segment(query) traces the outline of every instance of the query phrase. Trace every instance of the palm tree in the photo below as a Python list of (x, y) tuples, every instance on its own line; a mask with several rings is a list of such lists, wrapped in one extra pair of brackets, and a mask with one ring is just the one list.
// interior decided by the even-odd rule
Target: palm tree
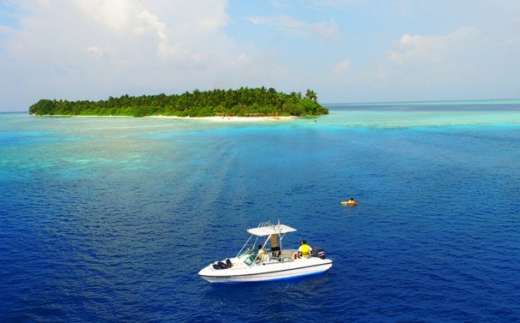
[(317, 94), (313, 91), (309, 89), (308, 89), (306, 93), (306, 96), (307, 98), (312, 100), (315, 101), (317, 100)]

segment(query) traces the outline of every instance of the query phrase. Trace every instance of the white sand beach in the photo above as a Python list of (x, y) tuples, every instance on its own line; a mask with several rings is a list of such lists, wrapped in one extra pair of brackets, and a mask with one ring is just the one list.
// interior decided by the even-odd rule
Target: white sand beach
[[(156, 115), (158, 116), (145, 116), (145, 118), (166, 118), (171, 119), (194, 120), (200, 121), (223, 122), (248, 122), (271, 121), (280, 121), (297, 119), (297, 116), (277, 116), (249, 117), (227, 116), (224, 117), (220, 116), (198, 117), (190, 117), (168, 116)], [(109, 118), (119, 117), (128, 118), (133, 116), (105, 115), (65, 115), (43, 115), (43, 117), (73, 117), (96, 118), (102, 118), (111, 117)], [(30, 116), (36, 116), (36, 114), (30, 114)]]
[(222, 117), (222, 116), (198, 117), (189, 117), (167, 116), (162, 116), (149, 116), (155, 118), (168, 118), (190, 120), (195, 120), (217, 122), (248, 122), (271, 121), (280, 121), (296, 119), (299, 117), (295, 116), (277, 116), (249, 117), (227, 116)]
[[(189, 117), (167, 116), (157, 115), (159, 116), (146, 116), (142, 118), (159, 118), (172, 119), (191, 120), (200, 121), (223, 122), (248, 122), (271, 121), (277, 121), (294, 120), (300, 117), (294, 116), (268, 117), (221, 117), (217, 116), (209, 117)], [(52, 115), (44, 115), (41, 117), (45, 117), (82, 118), (134, 118), (131, 116), (121, 116), (105, 115), (101, 116), (95, 115), (59, 115), (56, 114)], [(29, 114), (32, 116), (36, 116), (36, 114)]]

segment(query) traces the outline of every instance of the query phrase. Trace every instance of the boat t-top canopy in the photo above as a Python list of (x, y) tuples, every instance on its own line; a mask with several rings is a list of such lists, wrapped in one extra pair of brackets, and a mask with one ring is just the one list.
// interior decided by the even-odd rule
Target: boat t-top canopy
[(277, 225), (260, 226), (256, 228), (252, 228), (247, 230), (247, 232), (255, 236), (263, 237), (265, 236), (269, 236), (275, 234), (285, 234), (291, 232), (296, 232), (297, 230), (293, 228), (283, 224), (275, 224)]

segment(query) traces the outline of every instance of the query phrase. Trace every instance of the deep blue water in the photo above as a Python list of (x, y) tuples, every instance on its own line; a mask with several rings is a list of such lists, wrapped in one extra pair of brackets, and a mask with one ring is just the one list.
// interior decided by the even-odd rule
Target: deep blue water
[[(63, 118), (31, 117), (24, 114), (0, 114), (0, 322), (470, 322), (520, 322), (520, 144), (520, 113), (514, 103), (506, 107), (490, 103), (487, 109), (450, 106), (437, 110), (429, 108), (331, 106), (331, 113), (312, 123), (312, 118), (277, 122), (231, 123), (145, 118)], [(197, 271), (211, 262), (235, 255), (247, 237), (246, 229), (266, 220), (280, 221), (299, 229), (283, 243), (296, 246), (300, 237), (324, 248), (335, 265), (325, 274), (289, 281), (226, 286), (214, 286), (197, 277)], [(342, 207), (339, 202), (353, 196), (360, 204), (356, 207)]]

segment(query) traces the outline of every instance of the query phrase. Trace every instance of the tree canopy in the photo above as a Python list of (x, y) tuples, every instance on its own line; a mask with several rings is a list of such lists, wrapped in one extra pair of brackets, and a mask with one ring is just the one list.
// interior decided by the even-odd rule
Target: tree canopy
[(107, 100), (95, 101), (72, 101), (43, 99), (30, 106), (29, 113), (35, 115), (61, 115), (132, 116), (137, 117), (162, 115), (167, 116), (188, 116), (193, 117), (216, 116), (300, 116), (328, 114), (328, 109), (320, 105), (317, 101), (317, 95), (313, 90), (307, 90), (305, 97), (300, 93), (293, 92), (289, 94), (278, 92), (272, 88), (242, 88), (235, 90), (227, 90), (217, 89), (210, 91), (202, 91), (196, 90), (178, 95), (167, 95), (163, 94), (135, 96), (124, 95), (119, 98), (111, 97)]

